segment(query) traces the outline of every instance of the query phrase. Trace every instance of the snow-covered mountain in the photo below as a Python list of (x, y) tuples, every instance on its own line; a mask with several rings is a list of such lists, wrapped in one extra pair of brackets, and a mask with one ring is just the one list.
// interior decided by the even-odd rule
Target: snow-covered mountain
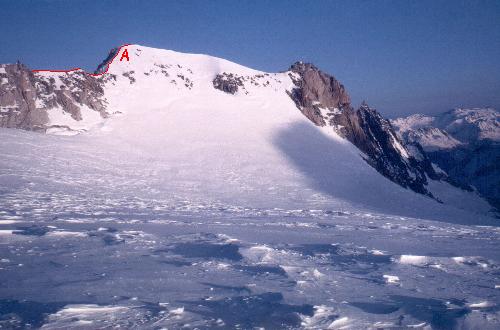
[(399, 118), (392, 121), (393, 123), (406, 139), (420, 143), (425, 150), (444, 149), (454, 148), (462, 144), (472, 144), (482, 140), (500, 141), (500, 112), (492, 108), (481, 108), (465, 109), (457, 108), (435, 116), (415, 114), (405, 118)]
[[(221, 59), (205, 55), (187, 54), (135, 45), (127, 45), (112, 50), (94, 74), (88, 74), (79, 69), (67, 72), (31, 71), (21, 64), (2, 65), (0, 72), (2, 83), (0, 87), (1, 126), (34, 130), (59, 135), (73, 135), (87, 130), (86, 138), (100, 136), (100, 141), (107, 140), (136, 146), (135, 150), (163, 154), (167, 164), (183, 162), (192, 164), (188, 180), (206, 182), (202, 177), (211, 177), (210, 191), (221, 189), (228, 184), (239, 188), (242, 201), (249, 199), (241, 190), (259, 196), (270, 180), (293, 182), (288, 169), (293, 166), (305, 177), (312, 181), (316, 190), (354, 202), (383, 208), (386, 203), (373, 194), (382, 187), (392, 196), (398, 189), (391, 183), (373, 173), (367, 163), (387, 178), (403, 187), (446, 203), (450, 196), (460, 196), (458, 200), (469, 200), (476, 210), (489, 210), (478, 197), (463, 191), (451, 194), (443, 191), (456, 190), (443, 181), (443, 174), (436, 170), (424, 153), (411, 146), (406, 147), (397, 136), (390, 122), (365, 104), (355, 111), (345, 88), (336, 79), (310, 64), (297, 62), (286, 71), (278, 73), (261, 72)], [(409, 208), (412, 202), (406, 200), (399, 209)], [(282, 194), (289, 193), (289, 187), (284, 183)], [(459, 208), (470, 207), (458, 201)], [(415, 198), (413, 193), (407, 192), (410, 199)]]
[[(367, 329), (390, 328), (437, 329), (498, 329), (500, 323), (498, 270), (500, 266), (498, 219), (491, 216), (489, 204), (474, 192), (455, 188), (419, 144), (406, 144), (397, 135), (391, 123), (365, 104), (355, 110), (343, 85), (311, 64), (297, 62), (286, 71), (274, 74), (258, 71), (215, 57), (130, 45), (113, 50), (94, 76), (79, 70), (68, 72), (33, 72), (20, 64), (0, 66), (0, 240), (0, 329), (81, 329), (122, 328), (131, 329)], [(126, 49), (130, 59), (120, 61)]]
[(492, 108), (481, 108), (465, 109), (457, 108), (435, 116), (430, 116), (417, 114), (404, 118), (400, 118), (391, 121), (403, 140), (408, 144), (419, 143), (427, 153), (432, 161), (437, 164), (449, 174), (455, 181), (464, 185), (473, 185), (498, 208), (500, 203), (500, 112)]

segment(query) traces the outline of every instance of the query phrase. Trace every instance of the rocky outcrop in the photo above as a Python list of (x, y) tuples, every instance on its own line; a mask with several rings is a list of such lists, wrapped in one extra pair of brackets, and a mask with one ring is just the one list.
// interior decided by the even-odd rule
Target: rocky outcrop
[(289, 74), (296, 87), (288, 93), (303, 114), (318, 126), (330, 126), (340, 135), (348, 140), (363, 152), (365, 160), (379, 172), (394, 182), (404, 187), (425, 195), (432, 196), (426, 187), (428, 177), (432, 179), (438, 179), (442, 176), (434, 170), (430, 161), (423, 150), (417, 150), (421, 154), (419, 159), (407, 149), (396, 134), (390, 122), (364, 102), (357, 111), (351, 106), (349, 97), (343, 85), (338, 82), (335, 78), (321, 71), (312, 64), (298, 62), (291, 66)]
[(213, 80), (213, 84), (214, 88), (230, 94), (235, 94), (238, 90), (238, 88), (243, 86), (243, 82), (242, 78), (236, 75), (229, 73), (225, 72), (221, 74), (217, 74)]
[(297, 87), (290, 92), (291, 97), (303, 114), (318, 126), (325, 126), (327, 123), (322, 112), (329, 112), (329, 110), (336, 112), (341, 109), (350, 107), (350, 98), (343, 85), (338, 82), (334, 77), (322, 72), (312, 64), (300, 62), (297, 62), (290, 67), (289, 76)]
[(67, 115), (74, 121), (82, 121), (82, 108), (97, 112), (104, 119), (107, 115), (104, 94), (103, 83), (101, 79), (87, 74), (80, 70), (64, 73), (42, 72), (33, 72), (21, 63), (16, 64), (0, 65), (0, 127), (15, 128), (45, 132), (49, 128), (56, 126), (60, 127), (65, 125), (51, 124), (49, 118), (51, 110)]
[(108, 55), (104, 61), (100, 63), (94, 73), (97, 74), (101, 74), (107, 71), (108, 68), (111, 63), (120, 50), (121, 48), (122, 47), (118, 47), (111, 49)]
[(422, 194), (430, 195), (425, 186), (427, 183), (426, 173), (432, 178), (437, 178), (437, 175), (429, 164), (426, 164), (424, 157), (420, 160), (414, 157), (401, 142), (394, 131), (389, 121), (381, 116), (378, 112), (364, 103), (359, 109), (355, 110), (348, 108), (332, 117), (329, 123), (338, 133), (346, 138), (362, 151), (367, 156), (366, 160), (370, 164), (379, 172), (396, 183)]
[(0, 68), (0, 126), (3, 127), (28, 129), (29, 130), (43, 130), (44, 125), (48, 122), (48, 114), (36, 105), (37, 93), (35, 86), (35, 78), (33, 73), (22, 64), (14, 64), (12, 65), (2, 65)]

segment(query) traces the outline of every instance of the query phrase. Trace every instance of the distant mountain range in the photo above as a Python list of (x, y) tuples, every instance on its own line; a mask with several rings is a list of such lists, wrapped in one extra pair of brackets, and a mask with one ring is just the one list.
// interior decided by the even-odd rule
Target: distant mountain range
[[(169, 107), (180, 98), (189, 100), (175, 106), (182, 108), (193, 102), (200, 105), (209, 104), (214, 91), (232, 96), (221, 107), (234, 107), (239, 104), (244, 108), (246, 100), (257, 100), (266, 107), (279, 107), (300, 113), (322, 131), (327, 130), (355, 146), (364, 161), (394, 183), (440, 202), (444, 201), (443, 195), (431, 187), (430, 182), (451, 183), (463, 189), (472, 190), (468, 185), (473, 185), (494, 204), (498, 206), (499, 189), (498, 152), (499, 127), (498, 112), (492, 109), (455, 110), (436, 117), (417, 115), (390, 121), (364, 103), (356, 110), (351, 104), (350, 97), (342, 84), (333, 77), (309, 63), (298, 62), (282, 73), (266, 73), (246, 68), (231, 62), (209, 56), (186, 54), (134, 45), (114, 48), (95, 72), (101, 75), (90, 75), (79, 69), (67, 72), (32, 71), (21, 63), (0, 65), (0, 127), (15, 128), (57, 135), (73, 135), (98, 129), (105, 130), (109, 121), (113, 121), (116, 116), (136, 111), (153, 112), (157, 109)], [(130, 58), (118, 60), (118, 56), (126, 49)], [(242, 115), (234, 108), (234, 116)], [(357, 177), (355, 168), (351, 176)], [(317, 141), (311, 141), (311, 149)], [(129, 125), (135, 125), (131, 118)], [(258, 118), (253, 125), (259, 125)], [(283, 116), (283, 124), (288, 120)], [(260, 116), (270, 115), (263, 112)]]
[(459, 108), (434, 116), (416, 114), (405, 118), (399, 118), (391, 122), (406, 144), (420, 144), (433, 163), (437, 164), (442, 169), (456, 182), (464, 187), (473, 186), (496, 207), (500, 209), (500, 114), (498, 110), (491, 108), (483, 108), (463, 109)]

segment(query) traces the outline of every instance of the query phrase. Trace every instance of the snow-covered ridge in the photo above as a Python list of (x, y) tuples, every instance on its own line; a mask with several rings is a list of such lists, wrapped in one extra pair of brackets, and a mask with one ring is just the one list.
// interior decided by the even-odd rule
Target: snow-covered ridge
[(103, 72), (92, 74), (87, 73), (80, 69), (61, 71), (37, 70), (31, 71), (21, 64), (5, 65), (0, 73), (0, 90), (4, 91), (0, 99), (0, 126), (42, 131), (53, 134), (76, 134), (102, 125), (108, 116), (126, 111), (134, 111), (142, 106), (146, 98), (150, 107), (161, 107), (182, 94), (203, 94), (205, 89), (213, 89), (212, 82), (216, 74), (229, 73), (237, 75), (242, 82), (241, 94), (250, 95), (252, 90), (266, 88), (275, 92), (282, 92), (293, 85), (290, 80), (284, 73), (273, 74), (257, 71), (226, 60), (211, 56), (198, 54), (189, 54), (137, 45), (125, 45), (113, 50), (107, 60), (99, 66)]
[(410, 143), (418, 143), (423, 146), (426, 151), (432, 151), (444, 149), (452, 149), (463, 144), (445, 131), (441, 129), (434, 127), (423, 127), (416, 130), (411, 130), (403, 134), (406, 141)]
[[(292, 86), (292, 82), (285, 73), (267, 73), (248, 68), (227, 60), (207, 55), (182, 53), (178, 52), (135, 45), (126, 46), (130, 60), (118, 60), (119, 56), (109, 65), (108, 74), (104, 77), (106, 96), (110, 103), (110, 107), (116, 106), (121, 108), (128, 107), (130, 112), (140, 106), (145, 98), (152, 107), (159, 107), (181, 95), (190, 95), (194, 97), (205, 97), (209, 94), (219, 93), (213, 88), (213, 80), (219, 74), (231, 74), (237, 77), (241, 83), (241, 87), (235, 96), (252, 95), (265, 89), (272, 94), (281, 93)], [(122, 92), (127, 89), (127, 93)]]
[(400, 130), (405, 131), (412, 129), (414, 130), (432, 125), (436, 117), (420, 114), (413, 114), (407, 117), (399, 118), (392, 120), (392, 124), (399, 128)]
[[(310, 64), (295, 63), (288, 72), (268, 73), (254, 70), (226, 60), (206, 55), (188, 54), (129, 44), (112, 56), (106, 73), (96, 77), (79, 71), (65, 73), (43, 72), (31, 72), (21, 65), (6, 67), (8, 78), (16, 77), (14, 99), (23, 102), (20, 95), (32, 89), (30, 101), (25, 102), (20, 116), (9, 114), (6, 127), (32, 129), (36, 127), (48, 133), (66, 134), (87, 131), (87, 138), (96, 138), (127, 146), (142, 154), (160, 154), (166, 164), (190, 163), (188, 181), (205, 182), (205, 176), (210, 176), (209, 190), (217, 190), (220, 185), (231, 183), (243, 192), (241, 201), (252, 199), (247, 193), (261, 198), (266, 179), (260, 176), (259, 166), (266, 168), (268, 179), (280, 177), (280, 171), (288, 174), (291, 163), (309, 174), (313, 158), (328, 159), (324, 154), (334, 151), (334, 158), (324, 166), (333, 167), (327, 171), (319, 169), (312, 174), (318, 189), (352, 198), (362, 203), (372, 200), (372, 205), (378, 204), (372, 193), (366, 196), (352, 187), (352, 177), (366, 176), (366, 183), (373, 184), (374, 168), (382, 175), (401, 186), (441, 200), (440, 193), (433, 193), (427, 188), (428, 178), (435, 179), (431, 165), (419, 164), (426, 158), (414, 159), (395, 134), (389, 122), (376, 111), (364, 105), (356, 111), (351, 107), (349, 97), (343, 85), (334, 78)], [(343, 168), (345, 178), (338, 180), (334, 165), (340, 158), (344, 163), (355, 162), (354, 168)], [(27, 123), (22, 120), (24, 114), (41, 114)], [(317, 110), (320, 117), (325, 113), (333, 113), (314, 122)], [(51, 103), (36, 101), (46, 94)], [(306, 157), (304, 151), (312, 148), (312, 154)], [(243, 177), (236, 175), (240, 170), (246, 173)], [(278, 182), (289, 182), (291, 178), (284, 178)], [(182, 176), (173, 176), (173, 183)], [(274, 168), (268, 168), (268, 164), (275, 164)], [(228, 173), (233, 173), (234, 177), (227, 177)], [(47, 93), (40, 92), (47, 87)]]

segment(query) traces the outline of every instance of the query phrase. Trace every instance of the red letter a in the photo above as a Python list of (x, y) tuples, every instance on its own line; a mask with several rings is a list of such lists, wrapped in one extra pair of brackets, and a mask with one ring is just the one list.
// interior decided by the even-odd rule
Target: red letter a
[(127, 61), (129, 61), (128, 51), (126, 48), (123, 52), (121, 57), (120, 60), (121, 61), (124, 59), (122, 58), (126, 58)]

